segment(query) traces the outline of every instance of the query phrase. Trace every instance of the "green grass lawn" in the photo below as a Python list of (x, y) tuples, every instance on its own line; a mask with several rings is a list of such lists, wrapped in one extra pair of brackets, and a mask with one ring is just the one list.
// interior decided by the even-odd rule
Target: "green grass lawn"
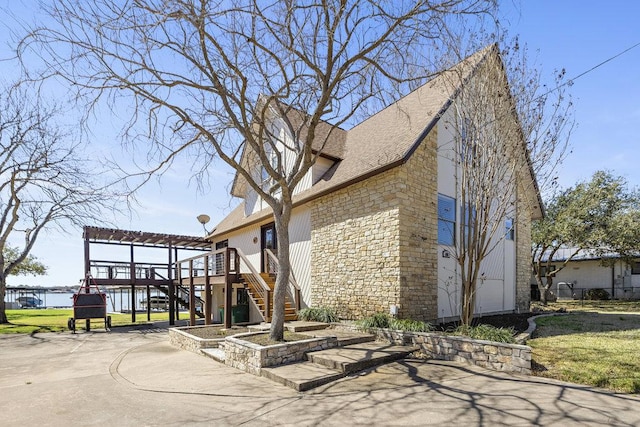
[[(69, 318), (73, 316), (73, 309), (20, 309), (18, 310), (7, 310), (7, 316), (10, 324), (0, 324), (0, 334), (15, 333), (25, 333), (30, 334), (38, 332), (59, 332), (67, 330), (67, 322)], [(111, 315), (112, 326), (118, 326), (131, 325), (131, 314), (126, 314), (115, 313)], [(168, 320), (168, 312), (151, 312), (151, 321), (159, 321)], [(104, 328), (104, 320), (98, 319), (91, 319), (91, 328)], [(136, 313), (136, 324), (147, 323), (147, 318), (146, 313)], [(78, 320), (76, 324), (76, 329), (84, 329), (84, 320)]]
[(640, 314), (640, 301), (615, 300), (603, 301), (596, 301), (586, 300), (582, 301), (578, 300), (562, 300), (548, 305), (549, 309), (557, 310), (563, 308), (569, 311), (609, 312), (634, 312)]
[(631, 393), (640, 393), (640, 302), (616, 301), (585, 301), (584, 305), (579, 302), (555, 303), (556, 306), (563, 306), (571, 312), (566, 315), (542, 318), (537, 320), (538, 327), (532, 340), (526, 342), (533, 348), (534, 375), (610, 389), (618, 392)]

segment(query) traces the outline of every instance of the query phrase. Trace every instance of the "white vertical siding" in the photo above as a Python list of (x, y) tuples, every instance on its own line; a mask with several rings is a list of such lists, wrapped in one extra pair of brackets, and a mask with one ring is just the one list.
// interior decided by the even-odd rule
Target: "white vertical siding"
[[(305, 206), (294, 208), (291, 218), (289, 227), (290, 239), (290, 258), (293, 274), (300, 288), (304, 305), (309, 305), (311, 300), (310, 287), (310, 265), (311, 243), (310, 209)], [(271, 219), (252, 225), (226, 236), (229, 242), (229, 247), (239, 248), (246, 256), (256, 270), (260, 271), (261, 261), (261, 235), (260, 230), (262, 225), (270, 223)], [(249, 272), (247, 268), (243, 266), (242, 273)]]
[(312, 297), (311, 294), (311, 274), (310, 269), (311, 247), (311, 228), (310, 209), (305, 205), (295, 209), (292, 215), (289, 229), (290, 231), (290, 257), (293, 273), (296, 280), (301, 289), (303, 306), (310, 306)]
[[(438, 245), (438, 318), (445, 318), (459, 316), (461, 291), (460, 280), (457, 263), (453, 257), (452, 247)], [(438, 177), (438, 193), (443, 194), (456, 199), (456, 216), (459, 216), (459, 203), (457, 196), (455, 173), (455, 152), (453, 143), (454, 137), (452, 131), (444, 124), (452, 121), (450, 109), (438, 123), (438, 147), (437, 151)], [(451, 253), (449, 259), (442, 255), (447, 252)]]
[[(477, 283), (476, 306), (476, 314), (515, 310), (515, 297), (516, 279), (515, 262), (516, 246), (513, 241), (507, 241), (503, 232), (504, 225), (499, 223), (494, 242), (489, 246), (493, 248), (482, 263), (480, 272), (482, 276)], [(453, 141), (455, 136), (449, 127), (454, 123), (449, 109), (438, 123), (438, 192), (456, 199), (456, 225), (460, 223), (460, 202), (457, 189), (456, 174), (457, 160)], [(443, 253), (452, 250), (448, 246), (438, 245), (438, 314), (439, 318), (460, 316), (460, 297), (461, 287), (459, 270), (452, 253), (450, 258), (443, 257)]]

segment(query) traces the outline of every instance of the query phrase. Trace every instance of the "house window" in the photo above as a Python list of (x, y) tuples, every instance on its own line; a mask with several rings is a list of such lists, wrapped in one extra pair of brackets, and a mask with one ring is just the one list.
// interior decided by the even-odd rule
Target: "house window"
[[(219, 274), (224, 274), (225, 266), (225, 253), (216, 253), (215, 256), (214, 274), (218, 275)], [(224, 240), (222, 241), (216, 242), (215, 247), (216, 250), (223, 249), (228, 247), (228, 240)]]
[(640, 262), (634, 262), (632, 265), (632, 272), (631, 270), (632, 275), (640, 275)]
[[(276, 181), (271, 177), (264, 166), (265, 165), (261, 165), (261, 181), (263, 190), (268, 191), (274, 186)], [(276, 172), (280, 172), (278, 155), (273, 148), (269, 147), (265, 147), (265, 153), (268, 159), (270, 165)]]
[(444, 195), (438, 194), (438, 244), (453, 246), (455, 242), (454, 236), (455, 224), (455, 199)]
[(515, 237), (514, 218), (506, 218), (505, 223), (505, 229), (506, 233), (505, 235), (505, 239), (513, 241)]

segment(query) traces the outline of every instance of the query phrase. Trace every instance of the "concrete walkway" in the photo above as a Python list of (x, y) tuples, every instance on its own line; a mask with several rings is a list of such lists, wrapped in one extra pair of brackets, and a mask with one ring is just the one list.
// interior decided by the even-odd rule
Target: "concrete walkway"
[(225, 366), (205, 357), (171, 347), (164, 329), (131, 329), (117, 328), (110, 332), (38, 334), (33, 337), (0, 335), (0, 425), (74, 426), (79, 425), (250, 425), (323, 425), (520, 425), (640, 425), (640, 400), (639, 396), (617, 395), (597, 389), (531, 377), (515, 376), (444, 362), (403, 360), (376, 368), (303, 393)]

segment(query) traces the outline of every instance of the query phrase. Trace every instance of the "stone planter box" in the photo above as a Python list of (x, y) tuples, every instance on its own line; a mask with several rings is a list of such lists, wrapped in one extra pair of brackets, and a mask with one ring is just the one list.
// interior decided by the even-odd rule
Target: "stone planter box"
[(223, 343), (226, 337), (227, 336), (221, 335), (215, 338), (201, 338), (195, 335), (189, 333), (190, 330), (204, 328), (214, 328), (219, 330), (223, 329), (223, 326), (213, 326), (208, 325), (204, 326), (193, 326), (174, 328), (169, 328), (169, 340), (170, 344), (179, 348), (190, 351), (195, 353), (199, 353), (201, 349), (213, 348), (217, 348), (222, 341)]
[[(377, 340), (385, 341), (398, 345), (410, 345), (418, 347), (425, 354), (434, 359), (460, 362), (499, 371), (527, 374), (531, 374), (531, 347), (524, 345), (501, 343), (435, 333), (409, 332), (378, 328), (372, 328), (369, 332), (375, 334)], [(356, 329), (353, 325), (347, 329)]]
[(225, 350), (225, 364), (249, 373), (259, 376), (261, 368), (280, 365), (297, 361), (304, 360), (307, 352), (318, 351), (337, 346), (337, 337), (327, 337), (311, 338), (304, 340), (283, 343), (266, 346), (262, 346), (242, 339), (244, 337), (266, 334), (269, 332), (260, 332), (258, 333), (248, 333), (226, 338), (224, 346)]

